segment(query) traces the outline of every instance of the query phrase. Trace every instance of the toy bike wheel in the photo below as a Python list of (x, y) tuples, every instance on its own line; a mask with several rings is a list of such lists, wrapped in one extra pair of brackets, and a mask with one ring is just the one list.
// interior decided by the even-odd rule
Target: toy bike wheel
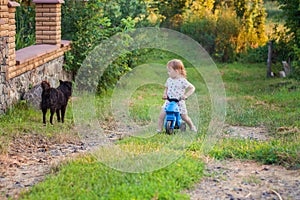
[(184, 123), (181, 123), (180, 130), (183, 132), (187, 131), (186, 130), (186, 123), (182, 122)]
[(166, 129), (166, 133), (170, 135), (173, 134), (173, 128), (171, 128), (172, 122), (173, 121), (167, 121)]

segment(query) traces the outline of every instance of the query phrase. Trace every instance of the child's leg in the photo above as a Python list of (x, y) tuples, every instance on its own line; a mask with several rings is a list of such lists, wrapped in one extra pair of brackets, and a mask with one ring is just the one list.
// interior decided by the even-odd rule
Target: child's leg
[(190, 118), (187, 114), (181, 114), (181, 118), (186, 122), (192, 131), (197, 131), (197, 130)]
[(157, 131), (162, 131), (163, 127), (164, 120), (166, 115), (166, 113), (163, 107), (162, 109), (159, 116), (158, 121), (158, 127)]

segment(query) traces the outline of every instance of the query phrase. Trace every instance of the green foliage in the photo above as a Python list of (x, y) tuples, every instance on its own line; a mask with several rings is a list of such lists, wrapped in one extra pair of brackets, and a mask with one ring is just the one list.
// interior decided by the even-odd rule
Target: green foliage
[[(83, 1), (79, 2), (70, 0), (66, 2), (63, 8), (63, 20), (62, 24), (63, 30), (62, 32), (64, 37), (72, 40), (72, 47), (71, 51), (66, 53), (66, 60), (65, 69), (72, 71), (76, 74), (83, 62), (94, 48), (112, 36), (120, 32), (125, 33), (142, 24), (145, 17), (145, 4), (139, 1), (132, 1), (122, 0), (110, 1), (92, 0), (87, 3)], [(123, 74), (129, 71), (138, 52), (123, 52), (120, 57), (113, 61), (106, 70), (98, 81), (98, 85), (97, 88), (98, 92), (102, 92), (116, 83), (119, 77)], [(101, 63), (101, 61), (106, 61), (109, 49), (99, 50), (104, 53), (93, 59), (92, 63)], [(119, 44), (120, 48), (127, 44), (131, 39), (125, 36), (124, 39), (123, 44)], [(95, 80), (87, 80), (88, 83), (94, 85)], [(87, 70), (92, 69), (92, 65), (84, 66)]]
[(31, 1), (27, 1), (29, 2), (20, 2), (20, 7), (17, 7), (15, 17), (16, 15), (16, 37), (15, 35), (16, 41), (15, 39), (16, 45), (16, 50), (32, 45), (35, 43), (35, 7), (31, 5)]
[(198, 18), (202, 19), (204, 17), (208, 14), (208, 15), (212, 14), (212, 10), (214, 10), (214, 5), (215, 7), (214, 0), (190, 0), (192, 1), (188, 1), (188, 5), (187, 9), (185, 14), (184, 12), (184, 18), (187, 19), (193, 20)]
[[(298, 60), (294, 61), (292, 63), (292, 72), (290, 76), (290, 77), (295, 79), (299, 81), (300, 79), (300, 61)], [(300, 50), (295, 48), (295, 50), (300, 51)]]
[(268, 46), (266, 45), (255, 48), (249, 48), (247, 51), (238, 53), (237, 56), (237, 60), (242, 63), (261, 63), (266, 62), (268, 55)]
[(286, 23), (285, 26), (289, 28), (289, 33), (290, 33), (294, 34), (292, 36), (294, 40), (294, 41), (297, 45), (299, 48), (300, 42), (300, 36), (299, 25), (300, 17), (299, 12), (300, 14), (299, 4), (299, 0), (278, 0), (280, 7), (283, 11), (282, 16), (286, 19)]
[(180, 32), (181, 32), (188, 35), (195, 40), (200, 43), (205, 50), (211, 55), (215, 53), (216, 27), (216, 20), (208, 16), (201, 19), (196, 18), (195, 20), (184, 23), (181, 27)]
[(72, 50), (66, 54), (66, 60), (65, 69), (70, 70), (76, 72), (80, 67), (83, 61), (91, 50), (101, 42), (101, 41), (106, 39), (116, 31), (110, 29), (111, 24), (109, 18), (102, 18), (99, 13), (100, 9), (99, 5), (96, 1), (92, 1), (87, 4), (83, 1), (78, 2), (72, 1), (68, 1), (63, 5), (62, 14), (63, 15), (62, 22), (62, 37), (72, 40)]
[[(284, 61), (289, 61), (290, 57), (290, 52), (293, 51), (291, 47), (289, 45), (291, 39), (289, 35), (286, 34), (287, 32), (286, 28), (280, 28), (276, 23), (273, 28), (272, 32), (269, 36), (273, 43), (272, 44), (272, 64), (275, 65), (280, 65), (281, 67), (281, 62)], [(268, 42), (266, 45), (258, 47), (258, 48), (251, 49), (251, 48), (246, 51), (239, 54), (242, 62), (258, 63), (267, 61), (268, 55)]]
[(161, 25), (164, 27), (173, 28), (177, 28), (178, 23), (178, 19), (180, 24), (181, 20), (181, 16), (183, 13), (185, 9), (187, 0), (168, 1), (160, 0), (153, 0), (151, 4), (150, 5), (150, 9), (157, 8), (157, 9), (159, 12), (164, 18), (164, 19)]
[(292, 76), (297, 79), (300, 79), (300, 62), (299, 64), (300, 56), (300, 32), (299, 28), (300, 16), (300, 7), (299, 0), (277, 0), (280, 5), (280, 9), (282, 9), (283, 10), (282, 17), (286, 20), (285, 27), (289, 29), (287, 30), (287, 34), (289, 34), (291, 38), (290, 42), (287, 44), (292, 51), (289, 52), (289, 56), (291, 57), (294, 62), (292, 63), (294, 70)]
[(237, 51), (240, 52), (246, 51), (249, 48), (256, 48), (259, 46), (263, 45), (267, 42), (267, 38), (265, 34), (265, 21), (266, 15), (264, 7), (263, 2), (262, 0), (247, 0), (243, 1), (237, 1), (239, 6), (234, 7), (242, 12), (239, 12), (236, 11), (238, 16), (241, 15), (240, 18), (242, 23), (237, 42)]
[(219, 58), (222, 62), (231, 62), (235, 60), (236, 56), (237, 42), (236, 42), (238, 37), (239, 31), (239, 25), (240, 27), (239, 21), (235, 13), (232, 9), (224, 7), (220, 12), (219, 16), (217, 17), (216, 30), (216, 35), (215, 44), (216, 48), (215, 53), (215, 57)]
[[(294, 19), (296, 15), (299, 2), (292, 1), (287, 3), (287, 1), (279, 1), (273, 2), (268, 1), (267, 3), (268, 9), (267, 7), (269, 21), (273, 23), (272, 29), (269, 34), (269, 38), (273, 41), (272, 62), (272, 65), (282, 70), (282, 61), (287, 61), (291, 68), (291, 72), (290, 77), (300, 80), (300, 66), (298, 61), (300, 60), (299, 41), (297, 34), (298, 28), (297, 19)], [(249, 61), (263, 61), (267, 60), (268, 48), (268, 43), (264, 46), (256, 49), (250, 49), (245, 53), (241, 54), (241, 60), (248, 62)], [(284, 27), (280, 27), (282, 23), (286, 23)], [(273, 19), (269, 18), (273, 17)], [(282, 10), (278, 9), (281, 8)]]
[(101, 0), (102, 4), (103, 14), (104, 17), (108, 17), (111, 20), (112, 26), (118, 27), (123, 25), (121, 23), (123, 19), (131, 18), (131, 19), (135, 20), (137, 28), (142, 26), (145, 25), (145, 20), (148, 14), (146, 1), (142, 0), (115, 0), (111, 1)]
[[(208, 52), (221, 62), (231, 62), (237, 60), (237, 53), (246, 51), (251, 48), (256, 48), (265, 44), (266, 43), (265, 26), (265, 20), (266, 16), (262, 0), (229, 1), (205, 1), (192, 1), (188, 8), (184, 14), (184, 19), (181, 31), (197, 40), (201, 44), (202, 44)], [(210, 22), (208, 26), (205, 23)], [(202, 33), (201, 37), (197, 36)]]
[(281, 13), (282, 12), (279, 8), (278, 3), (276, 0), (272, 1), (265, 1), (265, 6), (267, 13), (267, 19), (273, 21), (271, 22), (276, 22), (274, 21), (279, 20), (279, 17), (278, 17)]

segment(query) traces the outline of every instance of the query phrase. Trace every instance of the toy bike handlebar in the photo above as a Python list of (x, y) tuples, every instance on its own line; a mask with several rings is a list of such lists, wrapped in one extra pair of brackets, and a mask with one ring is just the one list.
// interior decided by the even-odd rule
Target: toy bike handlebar
[(177, 103), (182, 100), (186, 100), (187, 98), (180, 97), (179, 99), (172, 98), (166, 97), (168, 98), (162, 98), (163, 100), (167, 100), (171, 102), (176, 102)]

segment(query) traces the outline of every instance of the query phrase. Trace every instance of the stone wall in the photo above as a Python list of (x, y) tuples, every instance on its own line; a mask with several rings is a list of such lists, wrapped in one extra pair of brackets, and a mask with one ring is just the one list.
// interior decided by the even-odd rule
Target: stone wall
[(6, 63), (8, 59), (8, 37), (0, 37), (0, 114), (3, 114), (7, 107), (6, 99), (8, 91), (6, 87), (5, 88), (6, 82), (6, 68), (7, 64)]

